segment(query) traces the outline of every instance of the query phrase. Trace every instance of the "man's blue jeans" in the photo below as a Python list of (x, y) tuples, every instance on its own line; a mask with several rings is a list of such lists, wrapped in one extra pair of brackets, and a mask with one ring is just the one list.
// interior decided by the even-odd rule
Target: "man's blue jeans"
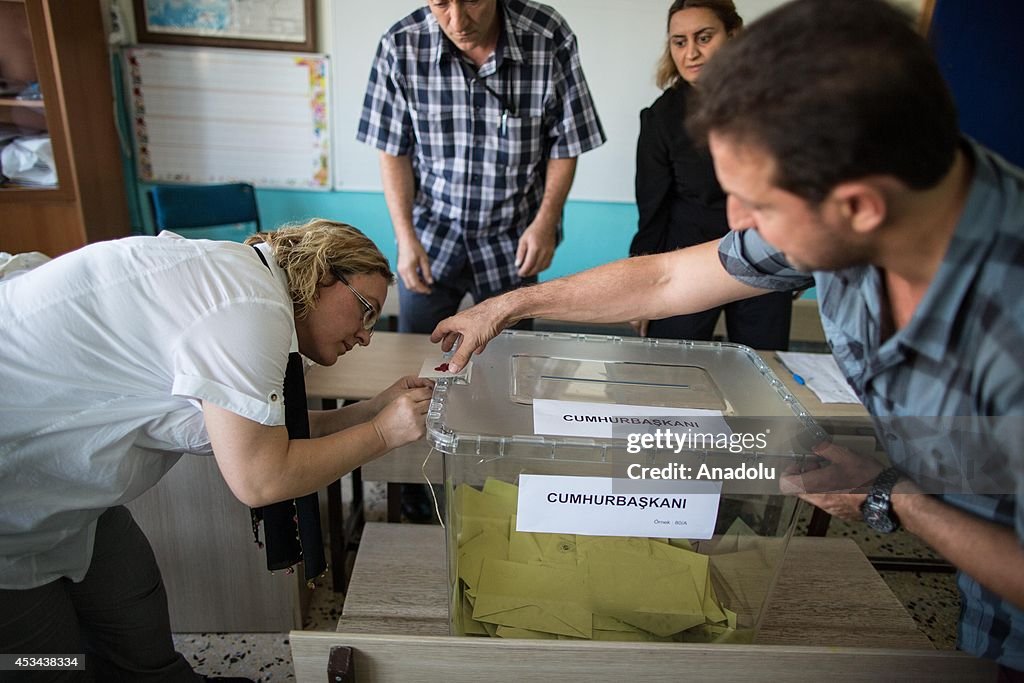
[[(449, 281), (437, 281), (432, 285), (430, 294), (420, 294), (407, 290), (400, 277), (398, 279), (400, 311), (399, 315), (398, 332), (430, 334), (440, 321), (456, 313), (461, 302), (467, 293), (472, 294), (475, 304), (483, 300), (475, 288), (471, 270), (467, 264), (459, 276)], [(532, 320), (523, 320), (515, 329), (532, 329)], [(536, 276), (524, 280), (524, 285), (536, 283), (537, 279)], [(502, 294), (515, 288), (510, 288), (494, 295)]]

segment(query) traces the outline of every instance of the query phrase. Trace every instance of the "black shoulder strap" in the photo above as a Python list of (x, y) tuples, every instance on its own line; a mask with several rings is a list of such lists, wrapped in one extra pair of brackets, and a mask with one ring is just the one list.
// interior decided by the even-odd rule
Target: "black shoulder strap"
[[(327, 569), (320, 525), (318, 497), (315, 492), (297, 499), (284, 501), (252, 510), (253, 531), (258, 544), (259, 521), (263, 520), (266, 543), (268, 569), (272, 571), (283, 569), (288, 569), (304, 559), (304, 577), (309, 584)], [(285, 420), (290, 439), (301, 439), (310, 437), (302, 361), (299, 353), (290, 353), (284, 381)], [(263, 264), (270, 270), (270, 264), (256, 245), (252, 245)]]
[(260, 259), (267, 268), (270, 269), (270, 265), (260, 249), (259, 249), (257, 245), (251, 245), (257, 254)]

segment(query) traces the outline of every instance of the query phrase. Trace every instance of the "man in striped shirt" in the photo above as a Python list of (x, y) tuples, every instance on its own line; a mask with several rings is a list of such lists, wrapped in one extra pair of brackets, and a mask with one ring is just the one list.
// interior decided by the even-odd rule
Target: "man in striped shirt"
[(536, 275), (549, 266), (561, 233), (562, 208), (574, 177), (577, 156), (604, 143), (605, 137), (580, 65), (575, 36), (562, 17), (551, 8), (528, 0), (430, 0), (427, 5), (396, 23), (382, 38), (370, 74), (357, 138), (379, 149), (383, 187), (397, 239), (400, 298), (400, 331), (425, 333), (456, 310), (467, 291), (478, 301), (536, 280)]

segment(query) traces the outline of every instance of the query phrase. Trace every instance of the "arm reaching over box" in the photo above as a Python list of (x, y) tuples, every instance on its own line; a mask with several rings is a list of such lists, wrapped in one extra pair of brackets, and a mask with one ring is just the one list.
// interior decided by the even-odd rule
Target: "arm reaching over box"
[(719, 258), (717, 240), (669, 253), (620, 260), (570, 276), (514, 291), (502, 296), (489, 299), (438, 324), (431, 336), (432, 342), (440, 342), (444, 351), (450, 351), (458, 340), (459, 346), (450, 363), (450, 369), (455, 372), (462, 368), (474, 352), (482, 352), (488, 341), (507, 327), (527, 318), (543, 317), (576, 322), (620, 322), (639, 319), (657, 319), (673, 315), (695, 312), (733, 301), (758, 295), (765, 291), (739, 282), (726, 271)]

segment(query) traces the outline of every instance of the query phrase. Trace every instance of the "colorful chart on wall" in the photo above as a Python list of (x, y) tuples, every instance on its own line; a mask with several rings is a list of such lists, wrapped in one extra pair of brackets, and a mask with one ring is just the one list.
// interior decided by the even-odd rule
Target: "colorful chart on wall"
[(124, 49), (126, 90), (132, 113), (132, 125), (138, 178), (144, 182), (199, 183), (250, 182), (258, 187), (323, 190), (331, 189), (331, 142), (329, 126), (329, 61), (325, 55), (216, 48), (138, 46)]

